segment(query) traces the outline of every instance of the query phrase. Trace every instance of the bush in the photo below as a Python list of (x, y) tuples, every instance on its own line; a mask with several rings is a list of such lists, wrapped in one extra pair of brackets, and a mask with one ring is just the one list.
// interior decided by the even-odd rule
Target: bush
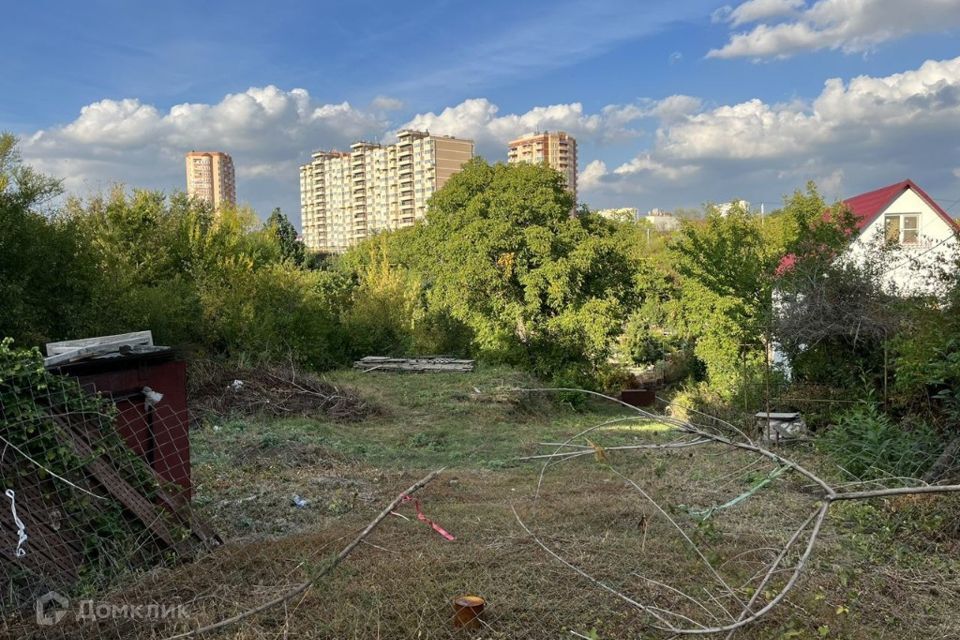
[(816, 439), (818, 448), (830, 457), (844, 473), (860, 480), (867, 480), (885, 477), (919, 477), (935, 460), (942, 449), (942, 444), (934, 430), (925, 423), (898, 423), (871, 403), (863, 403), (842, 415), (835, 426)]
[(346, 299), (347, 283), (338, 273), (305, 271), (288, 261), (268, 265), (256, 270), (236, 265), (221, 272), (221, 278), (203, 287), (201, 297), (208, 343), (233, 356), (256, 362), (292, 359), (315, 368), (329, 368), (346, 359), (346, 343), (338, 313)]
[(625, 354), (634, 365), (646, 365), (653, 364), (663, 359), (667, 355), (668, 347), (663, 335), (654, 332), (647, 321), (637, 313), (631, 317), (626, 326), (622, 338), (622, 343)]

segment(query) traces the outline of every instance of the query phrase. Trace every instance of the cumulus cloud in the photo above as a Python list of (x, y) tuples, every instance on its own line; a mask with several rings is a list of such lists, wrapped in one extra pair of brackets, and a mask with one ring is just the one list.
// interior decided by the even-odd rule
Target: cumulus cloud
[(404, 107), (404, 103), (401, 99), (380, 95), (374, 98), (371, 102), (371, 108), (375, 110), (386, 111), (393, 111), (401, 109)]
[[(402, 108), (400, 100), (380, 95), (365, 109), (347, 103), (319, 103), (304, 89), (284, 90), (270, 85), (228, 95), (216, 103), (182, 103), (164, 110), (136, 99), (102, 100), (83, 107), (74, 121), (26, 135), (21, 143), (24, 156), (41, 170), (64, 179), (68, 191), (81, 194), (105, 189), (117, 181), (134, 186), (169, 190), (184, 187), (183, 153), (195, 149), (224, 150), (233, 156), (238, 175), (238, 196), (263, 213), (279, 205), (295, 218), (299, 203), (298, 168), (315, 149), (344, 148), (358, 139), (388, 140), (397, 127), (388, 118), (387, 113)], [(475, 139), (480, 152), (495, 160), (505, 156), (505, 142), (532, 130), (564, 129), (584, 143), (634, 136), (633, 122), (652, 116), (649, 104), (611, 105), (589, 114), (580, 103), (538, 106), (521, 113), (500, 114), (498, 106), (483, 98), (466, 100), (436, 113), (418, 114), (401, 126)], [(672, 109), (690, 108), (678, 103)]]
[(956, 157), (956, 140), (960, 138), (960, 59), (925, 62), (920, 68), (884, 77), (859, 76), (849, 80), (827, 79), (820, 94), (811, 100), (774, 104), (755, 99), (736, 104), (704, 107), (691, 100), (679, 113), (665, 106), (677, 98), (665, 99), (649, 111), (671, 114), (661, 118), (651, 146), (611, 171), (594, 166), (584, 195), (604, 200), (603, 205), (616, 204), (618, 197), (654, 194), (668, 202), (686, 196), (685, 203), (743, 197), (769, 201), (779, 193), (787, 193), (810, 178), (818, 181), (829, 196), (851, 195), (844, 189), (865, 190), (908, 177), (949, 192), (957, 188), (952, 159)]
[(805, 0), (747, 0), (735, 8), (728, 5), (723, 6), (713, 12), (711, 17), (713, 22), (728, 22), (734, 26), (738, 26), (767, 19), (793, 15), (805, 6)]
[(578, 188), (589, 191), (598, 187), (602, 179), (608, 172), (606, 163), (598, 159), (590, 161), (579, 173), (578, 180)]
[(589, 205), (602, 206), (674, 207), (741, 197), (754, 202), (772, 202), (812, 178), (821, 182), (827, 195), (847, 195), (911, 176), (935, 196), (960, 189), (956, 141), (960, 139), (960, 59), (924, 62), (920, 67), (884, 77), (864, 76), (826, 80), (819, 95), (780, 104), (754, 99), (732, 104), (712, 104), (693, 96), (677, 95), (588, 110), (578, 103), (537, 106), (519, 113), (505, 113), (486, 98), (471, 99), (438, 111), (414, 115), (401, 125), (387, 119), (382, 109), (355, 107), (348, 103), (320, 103), (301, 88), (287, 91), (270, 86), (229, 95), (214, 104), (179, 104), (165, 110), (136, 100), (103, 100), (84, 107), (74, 121), (24, 136), (23, 155), (45, 172), (64, 178), (74, 194), (107, 187), (114, 182), (166, 189), (183, 187), (183, 152), (206, 147), (230, 152), (237, 164), (239, 196), (263, 213), (279, 204), (296, 220), (299, 204), (297, 167), (317, 148), (344, 148), (357, 139), (387, 140), (398, 127), (411, 127), (475, 139), (479, 151), (491, 160), (503, 159), (507, 140), (532, 130), (563, 129), (577, 137), (580, 149), (580, 192)]
[(644, 153), (621, 165), (614, 170), (614, 174), (623, 176), (627, 175), (646, 174), (671, 180), (676, 180), (696, 172), (698, 168), (694, 165), (666, 164), (655, 159), (648, 153)]
[[(224, 150), (233, 156), (239, 177), (239, 196), (267, 209), (284, 198), (288, 209), (293, 199), (279, 195), (284, 185), (296, 194), (297, 167), (315, 148), (345, 146), (360, 136), (380, 135), (388, 123), (375, 113), (358, 109), (346, 102), (332, 104), (318, 103), (303, 89), (282, 90), (272, 85), (227, 95), (216, 104), (183, 103), (164, 111), (136, 99), (104, 100), (83, 107), (78, 117), (68, 124), (35, 132), (22, 141), (24, 157), (46, 172), (64, 178), (67, 189), (81, 193), (105, 188), (114, 182), (157, 188), (184, 187), (183, 153), (192, 149)], [(265, 201), (256, 201), (258, 193), (264, 194)]]
[(749, 0), (735, 7), (714, 14), (714, 18), (729, 22), (733, 27), (758, 22), (751, 30), (732, 34), (727, 44), (708, 53), (708, 57), (721, 58), (747, 57), (757, 59), (787, 57), (802, 52), (829, 49), (851, 53), (868, 51), (885, 42), (921, 33), (941, 32), (960, 26), (960, 0), (913, 0), (906, 4), (901, 0), (818, 0), (807, 8), (802, 0)]
[(638, 135), (638, 131), (631, 127), (632, 123), (648, 115), (648, 111), (638, 104), (628, 105), (608, 105), (596, 113), (586, 113), (581, 103), (574, 103), (535, 107), (521, 114), (500, 114), (498, 106), (484, 98), (474, 98), (445, 109), (438, 113), (431, 112), (417, 115), (400, 127), (423, 130), (472, 139), (476, 142), (481, 153), (501, 153), (507, 142), (526, 133), (538, 130), (564, 130), (579, 140), (607, 140)]

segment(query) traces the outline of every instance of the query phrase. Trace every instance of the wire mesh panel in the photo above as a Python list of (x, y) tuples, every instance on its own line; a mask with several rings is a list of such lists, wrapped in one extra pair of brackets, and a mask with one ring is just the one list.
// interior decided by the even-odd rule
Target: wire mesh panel
[[(516, 443), (516, 457), (504, 463), (473, 459), (415, 482), (426, 472), (372, 465), (369, 458), (334, 452), (327, 435), (311, 438), (309, 425), (290, 436), (297, 415), (367, 416), (349, 392), (274, 370), (241, 380), (228, 375), (210, 376), (204, 423), (194, 426), (189, 491), (159, 465), (157, 440), (189, 424), (184, 414), (160, 416), (161, 400), (133, 396), (109, 401), (82, 394), (75, 381), (31, 370), (22, 384), (4, 380), (2, 478), (11, 493), (0, 516), (4, 635), (20, 638), (170, 638), (199, 636), (245, 638), (640, 638), (690, 633), (715, 637), (824, 636), (859, 637), (856, 607), (877, 607), (893, 615), (902, 602), (927, 607), (927, 619), (902, 627), (950, 638), (952, 619), (938, 594), (960, 594), (952, 563), (936, 569), (936, 555), (956, 549), (956, 498), (923, 494), (923, 481), (877, 475), (839, 480), (804, 443), (772, 450), (733, 424), (689, 411), (684, 419), (628, 409), (577, 431)], [(915, 537), (925, 545), (925, 565), (874, 567), (877, 553), (850, 531), (886, 521), (882, 510), (897, 510), (928, 524), (930, 512), (943, 514), (942, 530)], [(263, 406), (282, 420), (252, 434), (248, 421), (234, 420), (231, 407)], [(201, 518), (209, 520), (227, 541), (222, 545)], [(869, 538), (902, 544), (894, 532)], [(375, 431), (365, 447), (390, 436)], [(347, 420), (335, 432), (358, 428)], [(897, 590), (876, 587), (894, 581)]]

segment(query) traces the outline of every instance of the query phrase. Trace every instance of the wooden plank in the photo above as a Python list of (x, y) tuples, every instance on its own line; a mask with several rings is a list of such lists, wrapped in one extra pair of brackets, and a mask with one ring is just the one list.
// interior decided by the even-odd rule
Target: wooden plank
[(110, 342), (104, 342), (84, 347), (80, 347), (72, 350), (67, 350), (55, 355), (44, 358), (44, 366), (48, 368), (77, 361), (87, 357), (102, 355), (119, 352), (122, 347), (127, 346), (153, 346), (151, 345), (143, 345), (139, 339), (120, 339)]
[(151, 330), (106, 336), (102, 336), (80, 339), (47, 343), (46, 348), (47, 356), (52, 356), (86, 347), (94, 346), (99, 344), (120, 342), (131, 345), (139, 345), (154, 346), (153, 339)]
[[(190, 530), (194, 537), (208, 549), (223, 544), (223, 540), (209, 525), (193, 512), (189, 502), (185, 502), (181, 494), (174, 493), (166, 490), (163, 486), (170, 481), (161, 477), (157, 471), (149, 466), (145, 466), (157, 484), (156, 496), (158, 501), (165, 510), (181, 524)], [(88, 443), (92, 445), (102, 436), (94, 425), (86, 421), (75, 423), (66, 418), (69, 425)], [(116, 463), (105, 454), (102, 459), (115, 467)], [(183, 494), (188, 494), (184, 489)]]
[[(167, 525), (163, 512), (133, 488), (119, 475), (107, 461), (97, 456), (92, 462), (88, 463), (85, 467), (105, 490), (122, 504), (142, 522), (144, 526), (179, 554), (185, 556), (193, 555), (188, 543), (178, 540)], [(73, 431), (68, 423), (61, 416), (52, 416), (62, 429), (68, 444), (72, 447), (75, 453), (83, 458), (94, 457), (92, 448), (85, 442), (83, 437)]]
[(463, 373), (473, 371), (475, 360), (470, 360), (441, 357), (396, 358), (380, 356), (367, 356), (354, 363), (355, 368), (371, 371), (377, 370), (382, 371), (436, 372), (459, 372)]
[[(194, 513), (190, 503), (181, 503), (175, 496), (160, 488), (157, 492), (158, 499), (179, 521), (191, 530), (193, 536), (197, 539), (208, 549), (223, 544), (223, 539), (207, 523)], [(158, 483), (162, 480), (157, 476)]]

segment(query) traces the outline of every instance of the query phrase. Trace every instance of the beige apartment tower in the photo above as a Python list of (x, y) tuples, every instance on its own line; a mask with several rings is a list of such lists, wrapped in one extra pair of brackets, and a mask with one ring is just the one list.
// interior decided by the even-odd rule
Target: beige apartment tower
[(234, 166), (231, 156), (222, 152), (191, 151), (185, 155), (186, 169), (187, 193), (211, 204), (214, 209), (219, 209), (223, 203), (236, 204), (236, 187)]
[(367, 142), (358, 142), (352, 145), (350, 152), (320, 151), (313, 154), (311, 162), (300, 167), (301, 218), (303, 242), (308, 249), (332, 252), (342, 252), (375, 232), (406, 227), (425, 216), (427, 200), (474, 155), (474, 141), (410, 130), (399, 131), (397, 144), (383, 145)]
[(577, 189), (577, 149), (576, 140), (567, 133), (560, 131), (551, 132), (547, 131), (528, 134), (509, 142), (508, 162), (546, 163), (563, 175), (576, 205)]

